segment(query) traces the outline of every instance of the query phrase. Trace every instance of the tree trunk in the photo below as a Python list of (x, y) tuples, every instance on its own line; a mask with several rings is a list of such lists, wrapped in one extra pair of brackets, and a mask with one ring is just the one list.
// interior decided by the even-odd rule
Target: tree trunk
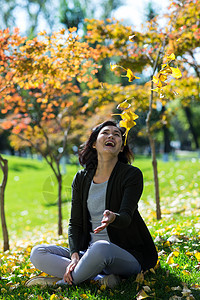
[(62, 174), (59, 174), (57, 178), (58, 182), (58, 235), (62, 235), (63, 234), (62, 221)]
[(9, 250), (9, 239), (8, 232), (7, 228), (5, 215), (4, 200), (5, 190), (7, 182), (8, 174), (8, 162), (5, 158), (4, 160), (0, 154), (0, 165), (3, 172), (3, 177), (2, 182), (0, 186), (0, 198), (1, 216), (1, 221), (3, 237), (3, 250), (5, 251)]
[(161, 218), (160, 198), (159, 191), (159, 184), (158, 177), (157, 162), (156, 155), (155, 142), (152, 136), (151, 131), (151, 127), (150, 122), (152, 113), (153, 95), (153, 90), (152, 92), (153, 86), (153, 80), (151, 83), (151, 93), (149, 103), (149, 109), (146, 120), (146, 124), (147, 132), (150, 144), (151, 150), (152, 163), (153, 167), (154, 181), (155, 199), (156, 203), (156, 215), (158, 220), (162, 219)]
[(196, 150), (198, 150), (199, 149), (198, 136), (193, 124), (192, 119), (192, 114), (191, 109), (187, 106), (183, 108), (185, 109), (184, 110), (190, 127), (190, 130), (192, 134), (194, 141)]
[(159, 191), (159, 182), (158, 177), (157, 162), (156, 155), (155, 142), (151, 135), (152, 134), (148, 135), (151, 149), (152, 164), (153, 168), (154, 182), (154, 189), (156, 204), (156, 212), (157, 220), (160, 220), (161, 218), (160, 198)]

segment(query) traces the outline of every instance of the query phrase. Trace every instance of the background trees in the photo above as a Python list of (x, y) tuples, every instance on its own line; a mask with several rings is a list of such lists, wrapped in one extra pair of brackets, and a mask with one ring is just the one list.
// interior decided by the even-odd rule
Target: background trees
[[(0, 80), (1, 110), (1, 127), (4, 131), (12, 133), (10, 137), (11, 145), (17, 149), (24, 147), (29, 147), (43, 156), (51, 167), (59, 183), (59, 233), (62, 232), (61, 194), (62, 178), (60, 167), (61, 158), (65, 155), (70, 139), (78, 145), (82, 142), (87, 129), (106, 118), (110, 118), (112, 113), (118, 113), (116, 106), (126, 99), (140, 117), (137, 122), (138, 126), (130, 131), (129, 138), (131, 143), (134, 132), (138, 141), (144, 141), (148, 146), (145, 122), (149, 107), (149, 100), (152, 96), (152, 116), (149, 122), (149, 130), (155, 142), (162, 141), (164, 152), (168, 153), (170, 148), (170, 139), (179, 138), (183, 147), (186, 142), (191, 141), (193, 150), (199, 148), (199, 111), (199, 66), (198, 57), (200, 29), (199, 20), (199, 1), (171, 1), (169, 9), (165, 16), (155, 16), (151, 8), (147, 15), (148, 21), (144, 23), (143, 30), (135, 31), (131, 26), (127, 26), (116, 20), (109, 18), (113, 10), (117, 8), (120, 3), (115, 1), (102, 2), (101, 19), (90, 18), (95, 15), (95, 9), (87, 10), (88, 5), (94, 5), (89, 1), (74, 1), (70, 2), (60, 1), (60, 19), (70, 31), (61, 30), (49, 35), (45, 32), (39, 34), (33, 38), (35, 34), (40, 15), (46, 16), (50, 23), (49, 28), (53, 28), (56, 23), (51, 23), (49, 6), (50, 1), (28, 1), (26, 8), (32, 15), (32, 9), (35, 4), (35, 17), (30, 18), (36, 23), (28, 30), (29, 40), (23, 38), (16, 29), (12, 34), (7, 30), (1, 32), (0, 64), (1, 76)], [(166, 86), (162, 86), (164, 90), (160, 93), (152, 92), (152, 71), (156, 73), (160, 70), (164, 54), (169, 54), (175, 53), (179, 67), (183, 74), (183, 78)], [(4, 16), (4, 22), (8, 25), (15, 21), (13, 15), (20, 3), (9, 0), (1, 12)], [(130, 68), (134, 74), (140, 78), (131, 83), (116, 69), (115, 74), (110, 71), (110, 63), (116, 63), (126, 68)], [(75, 29), (69, 29), (74, 25), (78, 26), (81, 35), (80, 39), (75, 33)], [(186, 141), (184, 133), (186, 127), (191, 133)], [(84, 21), (85, 16), (89, 18)]]
[(44, 32), (34, 39), (27, 41), (19, 37), (18, 33), (10, 34), (8, 30), (1, 32), (2, 43), (6, 41), (7, 45), (3, 50), (3, 55), (8, 58), (2, 63), (1, 72), (1, 101), (0, 103), (2, 116), (0, 127), (4, 130), (9, 130), (12, 134), (11, 139), (12, 145), (17, 149), (28, 146), (38, 153), (42, 155), (51, 168), (58, 181), (58, 196), (59, 234), (62, 234), (62, 212), (61, 210), (62, 180), (60, 161), (66, 151), (69, 128), (75, 129), (81, 127), (86, 119), (87, 115), (82, 113), (81, 110), (84, 104), (84, 99), (81, 95), (81, 89), (85, 87), (88, 81), (93, 82), (93, 75), (98, 71), (98, 66), (95, 62), (98, 58), (97, 51), (89, 46), (86, 42), (81, 42), (79, 37), (74, 33), (75, 29), (71, 29), (69, 32), (62, 30), (49, 36)]

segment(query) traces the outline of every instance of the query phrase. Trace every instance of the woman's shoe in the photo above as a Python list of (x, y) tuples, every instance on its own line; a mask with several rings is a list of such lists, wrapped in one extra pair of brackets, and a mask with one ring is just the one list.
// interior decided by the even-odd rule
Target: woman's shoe
[(111, 274), (106, 276), (105, 276), (99, 280), (98, 281), (100, 285), (105, 285), (107, 287), (112, 289), (113, 288), (118, 285), (121, 281), (121, 278), (117, 275)]
[(53, 277), (36, 276), (30, 279), (25, 282), (25, 286), (30, 287), (28, 286), (39, 285), (43, 286), (48, 285), (55, 285), (57, 281), (61, 280), (61, 278)]

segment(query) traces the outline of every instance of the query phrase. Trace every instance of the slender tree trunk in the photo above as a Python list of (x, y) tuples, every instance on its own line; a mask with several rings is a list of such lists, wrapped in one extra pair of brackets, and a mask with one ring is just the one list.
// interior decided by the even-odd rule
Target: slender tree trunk
[(62, 174), (59, 174), (57, 178), (58, 182), (58, 235), (62, 235), (63, 234), (62, 219)]
[(151, 82), (151, 92), (149, 104), (149, 109), (146, 120), (146, 124), (147, 132), (150, 144), (151, 150), (152, 164), (153, 168), (154, 180), (154, 186), (156, 205), (156, 215), (158, 220), (162, 219), (161, 218), (160, 198), (159, 191), (159, 182), (158, 177), (157, 162), (156, 155), (155, 142), (152, 136), (150, 122), (152, 113), (153, 95), (153, 90), (152, 92), (153, 86), (153, 82)]
[(9, 237), (6, 223), (5, 212), (4, 203), (5, 197), (5, 190), (7, 182), (8, 174), (8, 162), (5, 158), (4, 160), (0, 154), (0, 166), (3, 172), (3, 177), (2, 182), (0, 186), (0, 201), (1, 217), (1, 221), (3, 237), (3, 250), (5, 251), (9, 250)]

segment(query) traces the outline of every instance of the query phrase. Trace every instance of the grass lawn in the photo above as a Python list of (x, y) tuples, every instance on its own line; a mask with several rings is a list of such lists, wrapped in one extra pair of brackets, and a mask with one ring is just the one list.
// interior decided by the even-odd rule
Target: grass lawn
[[(6, 279), (0, 281), (0, 299), (104, 299), (131, 299), (200, 299), (200, 160), (192, 159), (164, 162), (159, 159), (158, 164), (161, 202), (162, 220), (156, 221), (152, 166), (150, 159), (142, 157), (136, 157), (134, 165), (139, 167), (143, 172), (145, 185), (143, 194), (139, 204), (139, 209), (155, 240), (159, 254), (159, 264), (156, 269), (124, 281), (116, 289), (112, 290), (91, 283), (69, 288), (54, 287), (42, 289), (38, 287), (30, 288), (24, 288), (23, 283), (27, 279), (40, 273), (31, 266), (29, 257), (32, 246), (38, 243), (54, 243), (67, 246), (67, 226), (70, 210), (70, 188), (73, 177), (78, 169), (77, 165), (67, 165), (67, 172), (64, 176), (63, 193), (63, 223), (64, 233), (62, 237), (57, 237), (57, 228), (56, 183), (50, 169), (45, 162), (17, 157), (8, 157), (9, 163), (9, 177), (6, 192), (6, 218), (10, 236), (11, 251), (2, 253), (2, 242), (0, 251), (1, 275)], [(0, 230), (1, 241), (3, 235)]]

